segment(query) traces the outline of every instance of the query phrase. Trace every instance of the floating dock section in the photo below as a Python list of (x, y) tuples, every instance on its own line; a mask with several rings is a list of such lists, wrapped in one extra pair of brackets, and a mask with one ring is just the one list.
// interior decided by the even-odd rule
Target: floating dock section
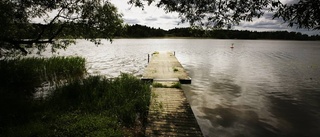
[(145, 134), (147, 136), (165, 136), (163, 137), (172, 136), (190, 136), (194, 137), (199, 136), (203, 136), (195, 117), (182, 89), (174, 88), (181, 84), (191, 84), (191, 79), (185, 71), (172, 52), (155, 52), (152, 56), (150, 61), (143, 75), (142, 80), (149, 81), (153, 82), (154, 87), (152, 89), (152, 97), (149, 109)]

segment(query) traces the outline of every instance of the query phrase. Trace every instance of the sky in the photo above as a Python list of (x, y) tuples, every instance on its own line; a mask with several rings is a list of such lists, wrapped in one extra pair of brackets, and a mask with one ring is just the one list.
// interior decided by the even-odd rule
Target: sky
[[(175, 28), (187, 27), (190, 25), (187, 23), (182, 24), (180, 18), (178, 17), (178, 13), (167, 13), (161, 8), (156, 7), (155, 5), (145, 6), (144, 11), (140, 8), (127, 4), (127, 0), (110, 0), (110, 2), (114, 4), (118, 9), (118, 12), (122, 14), (124, 22), (130, 25), (136, 24), (145, 25), (150, 27), (159, 28), (167, 30)], [(319, 29), (318, 31), (303, 29), (298, 29), (295, 27), (288, 27), (288, 24), (284, 23), (281, 19), (272, 19), (272, 13), (265, 13), (261, 18), (255, 19), (251, 22), (242, 22), (237, 26), (232, 27), (235, 30), (240, 30), (263, 31), (287, 31), (292, 32), (290, 31), (300, 32), (304, 34), (313, 35), (320, 34)], [(299, 0), (280, 0), (284, 3), (295, 2)]]

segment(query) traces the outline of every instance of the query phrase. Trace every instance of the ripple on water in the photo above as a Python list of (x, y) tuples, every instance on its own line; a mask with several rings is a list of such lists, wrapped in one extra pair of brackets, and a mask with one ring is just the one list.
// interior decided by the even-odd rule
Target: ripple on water
[[(234, 137), (244, 136), (249, 137), (280, 136), (304, 136), (317, 137), (320, 133), (320, 104), (319, 100), (320, 96), (320, 61), (320, 53), (319, 42), (295, 41), (236, 40), (166, 39), (116, 39), (111, 46), (110, 42), (102, 41), (104, 45), (97, 47), (88, 42), (80, 40), (76, 46), (72, 46), (65, 51), (61, 51), (60, 55), (78, 55), (86, 58), (88, 72), (92, 74), (100, 74), (109, 77), (116, 77), (122, 72), (132, 73), (136, 75), (141, 75), (147, 64), (147, 55), (156, 51), (176, 51), (176, 56), (192, 78), (192, 85), (183, 86), (186, 95), (197, 118), (201, 128), (205, 136)], [(230, 47), (231, 43), (235, 43), (235, 47), (232, 51)]]

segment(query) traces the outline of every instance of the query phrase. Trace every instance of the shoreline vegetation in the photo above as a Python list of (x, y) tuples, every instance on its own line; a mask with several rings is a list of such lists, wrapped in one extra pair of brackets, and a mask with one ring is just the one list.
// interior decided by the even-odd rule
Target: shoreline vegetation
[(257, 39), (262, 40), (320, 40), (320, 35), (314, 35), (310, 36), (303, 34), (299, 32), (277, 31), (266, 31), (262, 32), (243, 30), (232, 30), (220, 29), (206, 30), (198, 28), (193, 28), (189, 27), (185, 28), (176, 28), (168, 30), (164, 30), (160, 28), (155, 28), (137, 24), (133, 25), (127, 25), (122, 32), (121, 35), (117, 35), (118, 38), (148, 38), (152, 37), (161, 38), (188, 38), (211, 39), (246, 39), (253, 40)]
[[(310, 36), (306, 34), (303, 34), (299, 32), (277, 31), (261, 31), (263, 32), (245, 30), (209, 29), (205, 29), (189, 27), (183, 28), (176, 28), (168, 30), (164, 30), (160, 28), (155, 28), (137, 24), (133, 25), (125, 25), (116, 31), (113, 36), (115, 38), (188, 38), (211, 39), (235, 39), (258, 40), (305, 40), (320, 41), (320, 35), (314, 35)], [(62, 36), (57, 36), (57, 38), (66, 39), (74, 37), (79, 38), (84, 38), (88, 37), (84, 30), (79, 29), (82, 24), (67, 24), (64, 26), (65, 32)], [(106, 34), (102, 33), (98, 30), (91, 30), (96, 34), (95, 38), (110, 38)], [(36, 28), (40, 29), (42, 24), (31, 24)], [(49, 38), (49, 36), (44, 36), (44, 38)], [(57, 26), (60, 26), (58, 24), (54, 24)], [(24, 37), (27, 39), (30, 37)]]
[[(26, 137), (37, 136), (113, 136), (144, 136), (144, 126), (148, 110), (151, 94), (150, 84), (141, 81), (132, 75), (128, 74), (122, 74), (118, 77), (112, 79), (108, 79), (102, 76), (87, 76), (85, 66), (85, 59), (80, 57), (53, 57), (51, 58), (22, 58), (7, 60), (0, 60), (0, 95), (0, 136), (22, 136)], [(50, 95), (40, 98), (34, 98), (33, 94), (38, 91), (34, 90), (44, 82), (49, 82), (54, 84), (54, 88), (50, 88)]]

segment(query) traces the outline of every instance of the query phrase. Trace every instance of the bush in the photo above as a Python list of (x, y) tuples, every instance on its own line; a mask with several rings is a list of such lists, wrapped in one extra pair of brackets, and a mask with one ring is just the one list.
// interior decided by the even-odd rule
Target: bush
[[(54, 137), (67, 136), (135, 136), (127, 131), (132, 130), (137, 120), (145, 119), (147, 114), (151, 93), (150, 85), (141, 81), (132, 75), (126, 74), (122, 74), (118, 77), (113, 79), (108, 79), (102, 76), (89, 76), (84, 79), (85, 71), (85, 59), (77, 57), (56, 57), (47, 59), (38, 58), (7, 60), (0, 60), (0, 71), (5, 72), (0, 74), (0, 136), (50, 136)], [(65, 83), (58, 85), (47, 98), (36, 99), (31, 96), (35, 88), (45, 81), (55, 81), (65, 79)]]
[(76, 80), (65, 86), (63, 86), (54, 91), (48, 102), (49, 102), (49, 106), (54, 106), (55, 110), (68, 111), (72, 111), (79, 110), (87, 112), (97, 112), (108, 111), (112, 115), (118, 117), (121, 122), (125, 124), (130, 124), (134, 123), (137, 117), (137, 113), (143, 117), (147, 114), (150, 98), (151, 90), (148, 84), (144, 83), (135, 77), (131, 75), (127, 74), (121, 74), (118, 78), (112, 79), (107, 79), (101, 76), (90, 76), (83, 80)]
[(40, 119), (40, 118), (26, 124), (11, 127), (5, 132), (4, 136), (31, 137), (37, 136), (46, 137), (60, 137), (71, 136), (69, 137), (78, 136), (90, 136), (95, 137), (118, 136), (122, 136), (124, 135), (120, 128), (116, 119), (111, 117), (106, 116), (99, 114), (87, 114), (72, 112), (67, 113), (54, 115), (48, 116), (51, 118)]
[(50, 82), (54, 82), (60, 80), (68, 79), (73, 78), (81, 78), (85, 75), (86, 71), (85, 64), (85, 59), (80, 57), (54, 57), (50, 58), (21, 58), (8, 60), (0, 60), (0, 88), (4, 88), (8, 89), (12, 91), (24, 92), (26, 94), (31, 94), (34, 90), (34, 88), (41, 85), (44, 81)]
[(76, 79), (83, 78), (86, 72), (85, 65), (85, 59), (80, 57), (54, 57), (50, 58), (22, 58), (7, 60), (0, 60), (0, 116), (0, 133), (3, 127), (13, 125), (22, 124), (28, 122), (35, 117), (34, 113), (38, 111), (41, 101), (37, 100), (34, 100), (33, 95), (35, 88), (41, 86), (42, 83), (47, 81), (50, 82), (54, 82), (60, 80), (72, 79)]

